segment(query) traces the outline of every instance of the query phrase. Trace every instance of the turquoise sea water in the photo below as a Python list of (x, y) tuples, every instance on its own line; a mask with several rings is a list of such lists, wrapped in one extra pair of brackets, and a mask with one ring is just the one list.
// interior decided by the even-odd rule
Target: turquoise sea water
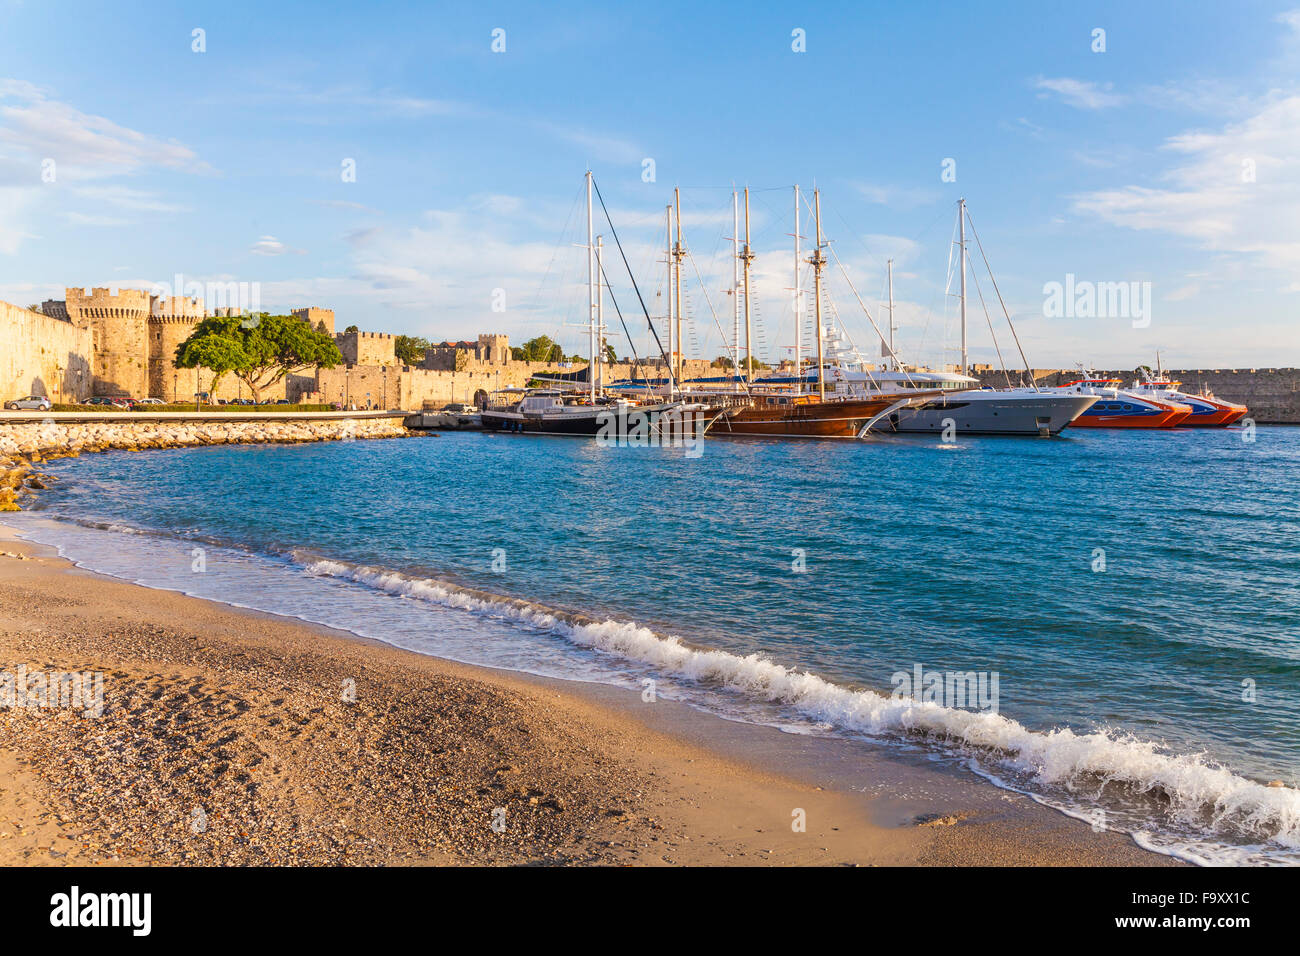
[[(730, 717), (777, 724), (791, 731), (858, 735), (866, 746), (921, 746), (1095, 823), (1133, 833), (1142, 844), (1204, 862), (1300, 861), (1300, 745), (1300, 429), (1261, 427), (1249, 443), (1238, 430), (1068, 433), (1057, 439), (966, 438), (951, 446), (924, 437), (848, 442), (708, 441), (697, 459), (677, 449), (603, 448), (587, 440), (468, 433), (413, 440), (107, 453), (47, 465), (61, 479), (16, 526), (88, 566), (150, 584), (320, 621), (442, 656), (562, 676), (646, 686)], [(889, 699), (895, 673), (935, 669), (997, 675), (997, 713)]]

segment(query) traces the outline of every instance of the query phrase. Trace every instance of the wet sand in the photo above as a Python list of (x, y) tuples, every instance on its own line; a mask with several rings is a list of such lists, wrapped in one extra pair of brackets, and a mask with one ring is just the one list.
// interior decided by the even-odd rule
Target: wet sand
[(98, 718), (67, 708), (0, 708), (0, 865), (287, 865), (592, 864), (615, 865), (1174, 865), (1175, 861), (1140, 849), (1122, 834), (1102, 832), (949, 767), (853, 741), (804, 737), (715, 718), (669, 700), (645, 704), (639, 694), (613, 687), (544, 679), (447, 662), (313, 625), (156, 590), (80, 570), (0, 526), (0, 671), (92, 671), (104, 674), (104, 711)]

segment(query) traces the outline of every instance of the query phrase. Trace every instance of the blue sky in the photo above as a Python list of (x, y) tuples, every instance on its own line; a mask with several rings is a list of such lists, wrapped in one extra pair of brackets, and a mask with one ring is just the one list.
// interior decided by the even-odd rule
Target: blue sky
[[(1290, 3), (862, 4), (572, 5), (96, 4), (0, 0), (0, 298), (21, 304), (62, 296), (63, 285), (147, 285), (181, 274), (190, 280), (258, 282), (262, 307), (333, 306), (342, 325), (452, 339), (505, 330), (515, 342), (546, 332), (576, 351), (584, 342), (582, 172), (593, 168), (653, 312), (661, 311), (663, 207), (682, 186), (693, 331), (686, 350), (713, 357), (724, 349), (709, 302), (729, 335), (731, 183), (751, 186), (756, 304), (767, 359), (789, 354), (792, 184), (822, 189), (824, 228), (856, 289), (874, 312), (883, 298), (885, 258), (894, 257), (900, 352), (911, 361), (954, 361), (954, 303), (944, 292), (956, 198), (964, 195), (1033, 365), (1133, 367), (1160, 352), (1172, 367), (1300, 365), (1295, 317), (1300, 285), (1300, 20)], [(1138, 328), (1127, 318), (1046, 317), (1043, 286), (1067, 277), (1096, 282), (1151, 282), (1150, 326)], [(842, 274), (833, 269), (827, 285), (842, 327), (868, 353), (873, 335)], [(615, 293), (644, 354), (647, 339), (627, 280), (607, 261)], [(972, 297), (971, 359), (996, 361), (983, 313)], [(956, 160), (956, 183), (940, 180), (943, 159)], [(505, 29), (506, 52), (491, 51), (493, 29)], [(806, 53), (791, 50), (794, 29), (806, 31)], [(1095, 28), (1105, 29), (1106, 52), (1093, 52)], [(491, 311), (495, 289), (505, 290), (505, 312)], [(193, 52), (193, 30), (203, 29), (206, 52)], [(655, 161), (655, 182), (642, 181), (644, 159)], [(355, 183), (340, 176), (346, 159), (356, 161)], [(43, 161), (53, 159), (54, 182), (42, 182)], [(1012, 346), (995, 313), (1004, 354)]]

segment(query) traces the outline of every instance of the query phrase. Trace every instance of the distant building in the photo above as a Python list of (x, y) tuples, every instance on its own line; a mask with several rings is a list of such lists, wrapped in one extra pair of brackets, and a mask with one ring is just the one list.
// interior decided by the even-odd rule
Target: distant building
[[(143, 289), (68, 288), (64, 300), (45, 300), (39, 313), (2, 303), (0, 330), (0, 380), (15, 388), (74, 402), (91, 395), (159, 398), (167, 402), (192, 402), (198, 393), (212, 400), (250, 397), (249, 388), (233, 375), (224, 375), (214, 393), (210, 370), (177, 368), (176, 350), (208, 315), (241, 316), (247, 311), (223, 305), (209, 310), (202, 298), (152, 295)], [(261, 393), (262, 399), (359, 404), (390, 408), (418, 408), (427, 402), (484, 401), (492, 388), (525, 383), (534, 371), (553, 366), (512, 361), (506, 334), (480, 333), (475, 341), (442, 342), (428, 349), (419, 365), (407, 366), (396, 356), (396, 335), (379, 332), (335, 332), (335, 311), (310, 305), (292, 310), (292, 315), (332, 336), (344, 361), (338, 368), (291, 375)]]
[(464, 356), (462, 362), (472, 361), (481, 363), (501, 365), (509, 364), (511, 358), (507, 335), (502, 334), (480, 334), (475, 342), (466, 341), (454, 342), (445, 341), (432, 346), (425, 351), (424, 368), (438, 370), (455, 370), (457, 366), (457, 356)]
[(313, 307), (294, 309), (291, 313), (296, 317), (306, 322), (314, 329), (319, 329), (323, 323), (325, 333), (335, 336), (335, 315), (332, 309)]
[(396, 335), (385, 333), (356, 331), (339, 333), (334, 336), (337, 346), (347, 365), (382, 366), (396, 365)]

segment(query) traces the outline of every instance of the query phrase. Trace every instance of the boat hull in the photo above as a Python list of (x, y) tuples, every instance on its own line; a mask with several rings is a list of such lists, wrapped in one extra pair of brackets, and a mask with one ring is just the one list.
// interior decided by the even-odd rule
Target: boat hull
[(708, 432), (710, 437), (742, 436), (784, 438), (840, 438), (855, 439), (869, 421), (894, 402), (893, 398), (853, 399), (821, 401), (789, 398), (765, 398), (759, 397), (752, 405), (734, 410), (719, 418)]
[(1045, 436), (1058, 434), (1077, 420), (1096, 400), (1095, 396), (1009, 395), (977, 392), (966, 396), (961, 393), (928, 402), (923, 405), (891, 413), (883, 425), (883, 429), (899, 433), (941, 434), (951, 424), (957, 434)]
[(1168, 406), (1138, 411), (1129, 411), (1100, 409), (1100, 406), (1119, 403), (1109, 403), (1103, 400), (1099, 402), (1072, 423), (1072, 427), (1123, 428), (1135, 428), (1152, 429), (1171, 428), (1180, 424), (1190, 416), (1191, 411), (1188, 406)]
[(684, 427), (694, 428), (696, 412), (684, 411), (679, 404), (662, 403), (653, 405), (586, 406), (566, 409), (560, 413), (536, 415), (506, 410), (485, 410), (480, 417), (483, 430), (525, 434), (616, 438), (636, 432), (637, 427), (662, 435), (679, 435)]
[(1209, 399), (1202, 396), (1194, 396), (1202, 408), (1196, 408), (1190, 416), (1180, 424), (1185, 427), (1225, 427), (1238, 421), (1246, 415), (1248, 410), (1246, 406)]

